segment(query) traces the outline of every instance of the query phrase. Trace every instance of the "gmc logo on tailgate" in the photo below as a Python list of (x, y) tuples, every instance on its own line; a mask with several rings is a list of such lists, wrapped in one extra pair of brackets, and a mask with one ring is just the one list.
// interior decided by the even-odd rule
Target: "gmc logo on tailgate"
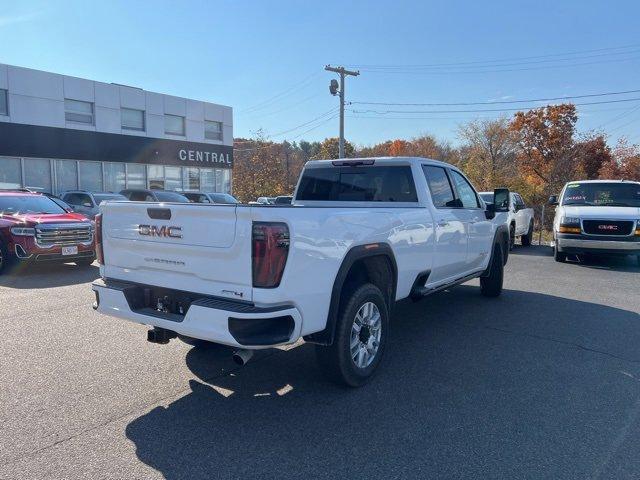
[(160, 226), (152, 225), (142, 224), (138, 226), (138, 233), (143, 236), (159, 237), (164, 238), (182, 238), (182, 228), (177, 226)]

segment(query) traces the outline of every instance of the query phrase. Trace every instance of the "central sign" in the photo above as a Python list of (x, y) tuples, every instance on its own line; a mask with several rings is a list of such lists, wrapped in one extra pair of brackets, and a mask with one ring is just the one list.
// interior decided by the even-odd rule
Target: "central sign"
[(229, 153), (222, 153), (198, 150), (194, 150), (180, 149), (178, 152), (178, 157), (181, 161), (185, 161), (220, 164), (232, 165), (231, 157)]

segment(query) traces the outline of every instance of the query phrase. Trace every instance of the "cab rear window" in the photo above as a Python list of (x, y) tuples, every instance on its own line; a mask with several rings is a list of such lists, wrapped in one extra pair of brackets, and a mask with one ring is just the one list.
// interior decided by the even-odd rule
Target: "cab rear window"
[(311, 168), (306, 170), (301, 180), (296, 200), (318, 201), (387, 202), (417, 202), (417, 196), (412, 174), (409, 166), (382, 166), (362, 167), (341, 167)]

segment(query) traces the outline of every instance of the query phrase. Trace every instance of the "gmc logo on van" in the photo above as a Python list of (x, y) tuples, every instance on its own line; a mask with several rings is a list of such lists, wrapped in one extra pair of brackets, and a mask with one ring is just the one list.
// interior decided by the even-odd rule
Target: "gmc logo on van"
[(167, 238), (182, 238), (182, 228), (175, 226), (169, 226), (143, 225), (142, 224), (138, 226), (138, 233), (143, 236), (147, 236)]

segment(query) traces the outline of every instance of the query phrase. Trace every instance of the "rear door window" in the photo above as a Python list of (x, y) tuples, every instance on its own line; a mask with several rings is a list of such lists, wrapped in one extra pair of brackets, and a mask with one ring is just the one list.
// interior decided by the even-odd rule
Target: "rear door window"
[(417, 195), (410, 167), (406, 166), (374, 166), (370, 167), (342, 167), (310, 168), (305, 171), (298, 190), (297, 200), (320, 201), (386, 202), (417, 202)]
[(427, 182), (433, 203), (436, 208), (453, 208), (457, 206), (452, 187), (449, 181), (448, 177), (444, 168), (430, 165), (423, 165), (423, 169)]

